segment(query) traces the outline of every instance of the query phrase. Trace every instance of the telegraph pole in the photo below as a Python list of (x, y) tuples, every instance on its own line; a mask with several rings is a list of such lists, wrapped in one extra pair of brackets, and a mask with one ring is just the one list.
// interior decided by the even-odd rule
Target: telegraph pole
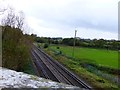
[(75, 34), (73, 44), (73, 58), (74, 56), (74, 51), (76, 38), (77, 29), (75, 29)]

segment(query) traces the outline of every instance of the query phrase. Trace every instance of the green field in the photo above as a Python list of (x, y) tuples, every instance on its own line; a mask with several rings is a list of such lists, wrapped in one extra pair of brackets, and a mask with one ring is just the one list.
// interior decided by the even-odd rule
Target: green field
[[(99, 49), (85, 48), (75, 47), (74, 52), (75, 50), (74, 54), (74, 57), (78, 59), (87, 61), (88, 62), (92, 62), (100, 65), (114, 68), (118, 68), (118, 52), (116, 51), (109, 50)], [(55, 50), (61, 50), (63, 54), (70, 56), (72, 56), (73, 54), (73, 47), (69, 46), (58, 46), (61, 48), (57, 49), (58, 45), (52, 45), (48, 47)]]

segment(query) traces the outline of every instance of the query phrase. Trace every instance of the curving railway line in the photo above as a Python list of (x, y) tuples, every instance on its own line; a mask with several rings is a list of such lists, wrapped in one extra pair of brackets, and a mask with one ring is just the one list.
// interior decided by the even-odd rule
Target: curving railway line
[(89, 89), (93, 89), (92, 88), (81, 80), (75, 75), (71, 72), (58, 62), (52, 58), (41, 49), (35, 46), (33, 46), (32, 53), (33, 60), (34, 64), (37, 69), (38, 72), (40, 76), (44, 78), (53, 80), (53, 81), (65, 83), (70, 85), (77, 86), (81, 88)]

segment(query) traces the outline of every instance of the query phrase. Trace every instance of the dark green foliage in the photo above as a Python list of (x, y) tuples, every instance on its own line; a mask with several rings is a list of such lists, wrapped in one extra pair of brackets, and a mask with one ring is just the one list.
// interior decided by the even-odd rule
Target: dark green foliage
[(48, 44), (46, 42), (44, 45), (44, 48), (48, 48)]
[(57, 46), (57, 49), (61, 48)]
[[(88, 39), (84, 39), (76, 38), (75, 41), (75, 47), (76, 46), (88, 47), (93, 48), (101, 48), (109, 50), (109, 49), (112, 50), (116, 50), (120, 49), (120, 41), (113, 40), (109, 40), (99, 39), (100, 40), (94, 39), (92, 40)], [(73, 42), (74, 44), (74, 38), (65, 38), (62, 40), (62, 44), (72, 46), (74, 45)]]
[(36, 37), (35, 40), (36, 42), (41, 43), (47, 43), (48, 42), (48, 38), (41, 37), (40, 39), (40, 37)]
[(97, 79), (98, 82), (104, 83), (106, 82), (102, 79)]
[(22, 31), (21, 30), (16, 28), (12, 28), (9, 26), (4, 26), (2, 29), (2, 51), (3, 55), (2, 58), (3, 56), (2, 61), (2, 66), (6, 68), (12, 69), (18, 71), (23, 71), (24, 67), (25, 66), (27, 65), (30, 59), (30, 43), (32, 42), (28, 42), (30, 41), (26, 39), (27, 37), (27, 35), (23, 35)]
[(60, 51), (60, 54), (62, 54), (62, 51)]
[(36, 37), (35, 40), (36, 42), (41, 43), (56, 44), (61, 44), (62, 40), (62, 38), (60, 37), (56, 38), (44, 37)]
[(98, 40), (96, 39), (90, 40), (92, 39), (87, 39), (75, 38), (77, 39), (73, 38), (62, 38), (58, 37), (54, 38), (46, 37), (36, 37), (35, 40), (36, 42), (41, 43), (56, 44), (61, 44), (66, 45), (73, 46), (74, 44), (73, 44), (75, 40), (75, 45), (76, 46), (85, 47), (94, 48), (98, 48), (105, 49), (110, 50), (108, 49), (113, 50), (118, 50), (119, 49), (120, 51), (120, 41), (115, 40), (111, 40), (99, 39)]

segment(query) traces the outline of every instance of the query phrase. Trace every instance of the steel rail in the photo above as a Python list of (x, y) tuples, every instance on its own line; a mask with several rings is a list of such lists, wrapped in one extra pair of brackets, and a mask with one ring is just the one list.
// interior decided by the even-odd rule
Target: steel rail
[[(34, 45), (33, 54), (34, 52), (34, 57), (36, 57), (37, 63), (43, 62), (44, 64), (48, 69), (46, 72), (48, 72), (48, 70), (52, 73), (57, 80), (55, 81), (61, 82), (72, 85), (87, 89), (92, 89), (92, 88), (80, 79), (79, 78), (78, 76), (77, 76), (67, 69), (57, 61), (55, 60), (47, 54), (42, 50), (39, 48), (35, 46)], [(44, 72), (44, 68), (42, 68), (43, 72)], [(49, 75), (46, 76), (49, 77)], [(46, 74), (47, 74), (47, 73), (43, 73)], [(40, 61), (39, 60), (40, 58)]]

